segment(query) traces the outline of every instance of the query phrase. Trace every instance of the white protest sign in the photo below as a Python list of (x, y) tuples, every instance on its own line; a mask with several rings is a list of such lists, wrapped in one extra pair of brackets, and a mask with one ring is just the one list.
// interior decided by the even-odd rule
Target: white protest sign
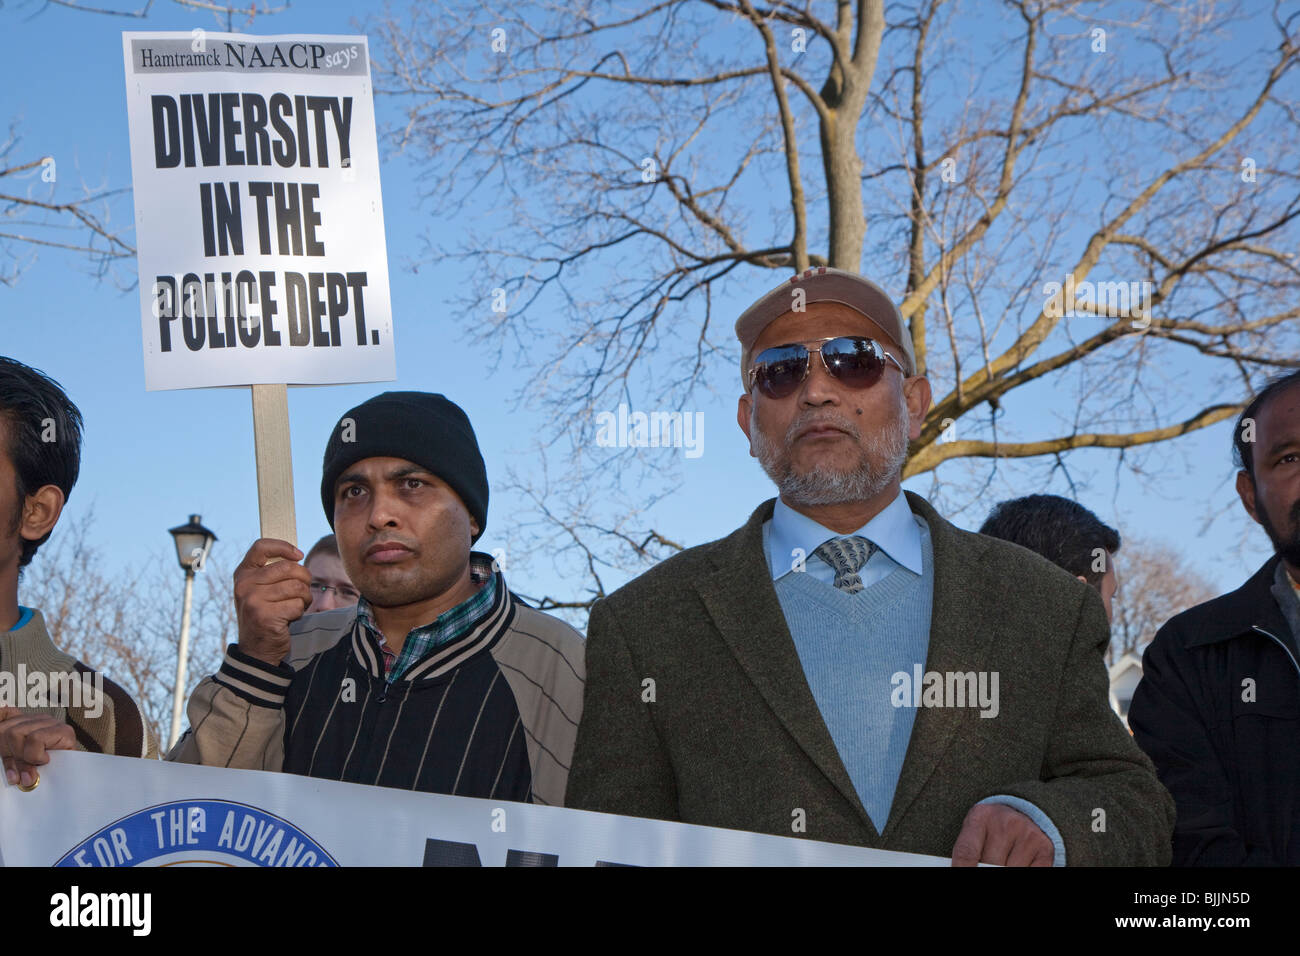
[(199, 31), (191, 33), (123, 33), (123, 43), (132, 162), (146, 384), (148, 390), (259, 384), (318, 384), (394, 380), (394, 344), (367, 38), (360, 36), (257, 36)]
[(644, 866), (811, 865), (949, 866), (948, 859), (530, 804), (431, 794), (329, 781), (292, 774), (218, 768), (61, 751), (40, 771), (39, 785), (29, 793), (0, 782), (0, 862), (7, 866), (97, 866), (180, 865), (305, 866), (405, 865), (562, 866), (629, 865)]

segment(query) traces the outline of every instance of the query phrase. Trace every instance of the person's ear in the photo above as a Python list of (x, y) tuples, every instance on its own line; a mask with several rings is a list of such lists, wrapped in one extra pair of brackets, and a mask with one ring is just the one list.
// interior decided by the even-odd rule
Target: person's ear
[(34, 493), (27, 496), (21, 506), (19, 533), (22, 538), (31, 541), (39, 541), (51, 532), (59, 519), (65, 502), (65, 497), (59, 486), (48, 484), (41, 487)]
[(753, 407), (753, 400), (747, 392), (738, 399), (737, 420), (739, 426), (750, 443), (750, 455), (754, 457), (751, 432), (751, 418)]
[(932, 392), (928, 379), (923, 376), (914, 376), (905, 379), (903, 383), (904, 394), (909, 413), (909, 440), (916, 440), (920, 436), (925, 417), (930, 408), (932, 400)]
[(477, 521), (473, 515), (470, 515), (469, 520), (471, 531), (471, 539), (476, 538), (480, 532), (480, 527)]
[(1253, 479), (1247, 471), (1239, 470), (1236, 477), (1236, 489), (1245, 509), (1252, 519), (1259, 523), (1261, 523), (1257, 512), (1256, 491)]

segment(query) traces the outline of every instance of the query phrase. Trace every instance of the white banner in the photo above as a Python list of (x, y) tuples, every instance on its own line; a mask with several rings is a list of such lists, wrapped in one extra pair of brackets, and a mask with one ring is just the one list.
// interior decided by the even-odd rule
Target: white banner
[(633, 866), (804, 865), (949, 866), (948, 859), (544, 806), (393, 790), (286, 774), (205, 767), (74, 752), (56, 752), (41, 770), (39, 786), (29, 792), (0, 783), (0, 862), (8, 866), (115, 866), (204, 865), (281, 866), (400, 865)]
[(190, 33), (123, 33), (123, 40), (132, 164), (146, 386), (149, 390), (249, 384), (320, 384), (393, 380), (396, 376), (383, 216), (367, 40), (362, 36), (253, 36), (196, 30)]

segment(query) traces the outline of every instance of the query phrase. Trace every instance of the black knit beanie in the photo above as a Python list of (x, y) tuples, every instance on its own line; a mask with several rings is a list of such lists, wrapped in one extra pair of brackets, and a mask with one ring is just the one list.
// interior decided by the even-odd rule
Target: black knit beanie
[(396, 457), (414, 462), (446, 482), (456, 492), (480, 528), (476, 540), (485, 530), (489, 492), (485, 466), (472, 427), (463, 409), (440, 394), (406, 391), (379, 394), (345, 413), (332, 431), (324, 454), (321, 496), (328, 523), (334, 528), (334, 484), (348, 467), (369, 457)]

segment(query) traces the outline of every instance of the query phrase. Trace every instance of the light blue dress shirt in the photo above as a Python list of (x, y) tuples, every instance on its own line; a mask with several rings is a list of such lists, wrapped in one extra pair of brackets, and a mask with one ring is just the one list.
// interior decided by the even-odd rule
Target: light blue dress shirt
[[(841, 535), (788, 506), (778, 497), (771, 521), (764, 524), (764, 542), (773, 581), (800, 569), (828, 585), (833, 585), (835, 573), (832, 565), (812, 553), (822, 544)], [(864, 588), (869, 588), (901, 566), (919, 577), (923, 571), (920, 533), (915, 516), (908, 505), (905, 496), (900, 492), (891, 503), (859, 529), (844, 536), (861, 536), (873, 542), (877, 549), (859, 572)]]

